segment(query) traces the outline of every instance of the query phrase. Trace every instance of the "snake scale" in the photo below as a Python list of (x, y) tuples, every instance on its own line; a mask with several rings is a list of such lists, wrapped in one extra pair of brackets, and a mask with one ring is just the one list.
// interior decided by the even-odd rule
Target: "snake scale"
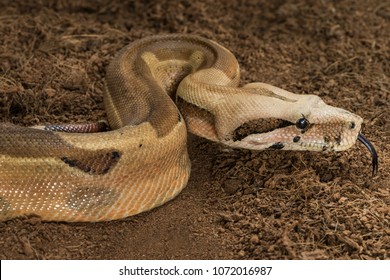
[(5, 123), (0, 124), (0, 221), (24, 215), (36, 215), (47, 221), (104, 221), (124, 218), (156, 207), (172, 199), (186, 186), (190, 173), (190, 163), (186, 146), (187, 131), (205, 138), (231, 147), (258, 150), (342, 151), (348, 149), (359, 139), (370, 149), (373, 160), (373, 171), (377, 170), (378, 162), (374, 147), (360, 134), (362, 118), (345, 110), (327, 105), (318, 96), (295, 94), (264, 83), (252, 83), (239, 87), (240, 78), (238, 62), (232, 53), (214, 41), (193, 35), (170, 34), (147, 37), (132, 43), (119, 52), (107, 68), (105, 83), (104, 103), (110, 130), (104, 131), (102, 124), (82, 125), (63, 124), (38, 127), (23, 127)]

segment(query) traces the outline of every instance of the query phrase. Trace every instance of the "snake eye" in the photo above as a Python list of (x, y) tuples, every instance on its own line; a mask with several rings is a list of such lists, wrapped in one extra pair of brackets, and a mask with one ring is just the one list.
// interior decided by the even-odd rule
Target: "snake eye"
[(303, 116), (303, 117), (297, 120), (296, 123), (296, 127), (303, 130), (304, 129), (306, 129), (309, 125), (310, 124), (308, 120)]

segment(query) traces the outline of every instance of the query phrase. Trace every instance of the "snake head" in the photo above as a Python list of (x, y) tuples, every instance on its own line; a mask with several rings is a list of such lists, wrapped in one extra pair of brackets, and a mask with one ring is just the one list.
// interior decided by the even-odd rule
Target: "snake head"
[(259, 104), (259, 117), (252, 113), (250, 114), (250, 118), (233, 130), (230, 142), (231, 143), (227, 145), (256, 150), (291, 150), (314, 151), (328, 152), (335, 151), (344, 151), (354, 145), (358, 139), (368, 148), (372, 156), (373, 173), (377, 172), (378, 164), (378, 158), (374, 147), (360, 132), (363, 121), (361, 117), (346, 110), (328, 105), (319, 97), (314, 95), (302, 95), (294, 94), (278, 88), (268, 85), (256, 83), (255, 85), (250, 85), (249, 88), (255, 88), (259, 86), (264, 90), (269, 91), (264, 96), (264, 91), (260, 97), (255, 97), (251, 104)]

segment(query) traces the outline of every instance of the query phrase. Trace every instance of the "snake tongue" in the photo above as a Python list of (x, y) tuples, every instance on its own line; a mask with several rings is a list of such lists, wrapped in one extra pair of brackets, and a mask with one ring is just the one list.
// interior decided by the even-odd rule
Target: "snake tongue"
[(361, 142), (367, 147), (371, 154), (372, 158), (372, 169), (373, 167), (372, 173), (373, 177), (378, 171), (378, 156), (376, 151), (374, 147), (363, 135), (359, 133), (357, 139)]

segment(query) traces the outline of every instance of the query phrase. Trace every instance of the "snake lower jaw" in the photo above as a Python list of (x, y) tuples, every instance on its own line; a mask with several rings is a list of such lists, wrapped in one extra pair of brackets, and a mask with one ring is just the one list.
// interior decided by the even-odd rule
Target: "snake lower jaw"
[(230, 140), (221, 142), (224, 144), (235, 148), (239, 148), (255, 150), (280, 150), (303, 151), (333, 152), (344, 151), (354, 146), (357, 140), (364, 144), (371, 154), (372, 160), (372, 176), (376, 175), (378, 172), (378, 156), (375, 148), (369, 140), (365, 138), (363, 134), (359, 133), (355, 136), (345, 137), (346, 138), (350, 138), (348, 142), (344, 143), (336, 140), (335, 142), (319, 141), (321, 140), (306, 142), (302, 141), (300, 136), (298, 137), (294, 137), (292, 142), (282, 142), (284, 141), (274, 142), (266, 141), (263, 135), (252, 134), (239, 141), (234, 141)]

